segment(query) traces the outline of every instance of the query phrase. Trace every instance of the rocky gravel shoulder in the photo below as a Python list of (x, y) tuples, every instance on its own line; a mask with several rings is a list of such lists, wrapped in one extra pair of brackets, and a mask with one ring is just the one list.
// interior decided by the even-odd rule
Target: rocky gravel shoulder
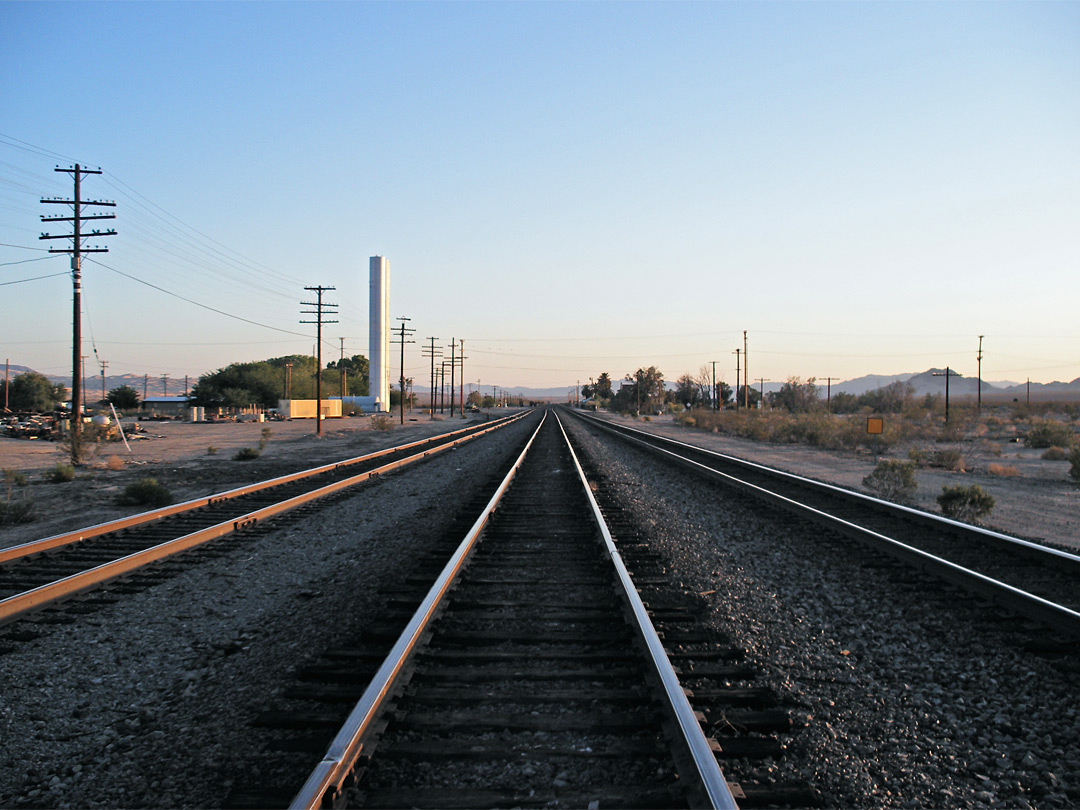
[(710, 624), (734, 638), (769, 675), (777, 689), (795, 701), (805, 726), (787, 740), (787, 756), (762, 768), (735, 761), (724, 767), (729, 779), (752, 781), (808, 781), (822, 792), (826, 806), (860, 808), (1070, 807), (1080, 803), (1080, 713), (1075, 698), (1080, 686), (1080, 663), (1075, 656), (1034, 656), (1023, 651), (1027, 628), (1005, 619), (992, 608), (943, 585), (923, 589), (920, 576), (890, 562), (873, 559), (820, 528), (768, 510), (746, 496), (729, 494), (680, 470), (664, 468), (638, 450), (588, 432), (571, 419), (570, 426), (594, 461), (606, 472), (624, 504), (665, 551), (679, 580), (711, 601)]
[(22, 622), (10, 627), (41, 634), (35, 641), (4, 642), (0, 662), (0, 807), (94, 808), (99, 807), (220, 807), (232, 785), (260, 778), (247, 753), (262, 740), (251, 720), (290, 684), (292, 670), (359, 629), (382, 610), (378, 589), (407, 575), (415, 559), (454, 515), (452, 506), (468, 496), (511, 456), (511, 442), (524, 441), (530, 426), (521, 423), (339, 496), (328, 505), (283, 518), (264, 529), (193, 552), (199, 559), (171, 576), (58, 626)]
[[(1016, 443), (1005, 445), (975, 441), (965, 443), (962, 449), (966, 464), (964, 473), (926, 468), (916, 469), (918, 485), (915, 505), (924, 511), (941, 514), (936, 499), (944, 486), (977, 484), (995, 498), (996, 506), (982, 526), (1016, 537), (1080, 550), (1080, 486), (1068, 477), (1068, 462), (1042, 460), (1042, 450), (1026, 448)], [(650, 423), (600, 411), (601, 418), (691, 444), (857, 491), (868, 493), (861, 481), (874, 469), (878, 459), (869, 453), (856, 454), (797, 445), (776, 444), (722, 435), (677, 425), (670, 416), (651, 417)], [(990, 472), (991, 465), (1002, 467), (1016, 474), (998, 475)], [(907, 448), (901, 448), (884, 458), (906, 458)]]

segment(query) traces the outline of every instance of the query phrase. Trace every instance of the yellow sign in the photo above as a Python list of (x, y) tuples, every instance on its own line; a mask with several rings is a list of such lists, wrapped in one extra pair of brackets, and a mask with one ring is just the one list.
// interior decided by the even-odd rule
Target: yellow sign
[(877, 417), (867, 417), (867, 428), (866, 430), (867, 434), (883, 434), (884, 421), (883, 418)]

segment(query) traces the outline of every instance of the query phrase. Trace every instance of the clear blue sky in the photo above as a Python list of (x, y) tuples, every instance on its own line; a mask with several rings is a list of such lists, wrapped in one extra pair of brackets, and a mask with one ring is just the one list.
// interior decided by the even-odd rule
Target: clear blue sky
[[(1071, 380), (1080, 376), (1080, 9), (1078, 3), (1, 3), (0, 10), (0, 352), (14, 362), (61, 375), (70, 368), (71, 286), (64, 257), (42, 258), (41, 225), (41, 197), (71, 195), (69, 176), (52, 171), (77, 160), (106, 172), (85, 182), (85, 196), (118, 201), (110, 251), (85, 267), (86, 346), (118, 373), (195, 376), (235, 361), (311, 352), (313, 329), (300, 324), (304, 285), (335, 285), (340, 323), (326, 328), (324, 358), (367, 352), (367, 257), (381, 253), (391, 261), (391, 310), (411, 319), (417, 337), (465, 338), (468, 380), (510, 387), (572, 385), (606, 370), (614, 378), (655, 363), (670, 380), (715, 360), (727, 381), (734, 379), (734, 351), (748, 330), (752, 378), (909, 373), (947, 365), (973, 377), (979, 335), (983, 335), (986, 380)], [(427, 383), (419, 342), (406, 352), (407, 373)]]

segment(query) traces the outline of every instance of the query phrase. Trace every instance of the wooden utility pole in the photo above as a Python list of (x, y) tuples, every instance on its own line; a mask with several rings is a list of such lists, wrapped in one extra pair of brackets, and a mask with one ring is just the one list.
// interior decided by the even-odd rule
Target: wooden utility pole
[(317, 298), (316, 302), (301, 302), (302, 305), (317, 307), (316, 309), (302, 311), (303, 314), (314, 314), (317, 318), (313, 321), (299, 321), (303, 324), (309, 324), (313, 323), (317, 326), (316, 343), (316, 367), (315, 371), (316, 393), (316, 436), (321, 436), (322, 413), (321, 408), (321, 345), (321, 329), (323, 324), (335, 323), (339, 321), (325, 319), (323, 314), (335, 314), (337, 305), (322, 302), (323, 292), (335, 290), (335, 287), (313, 286), (308, 286), (303, 289), (315, 292)]
[(456, 340), (451, 337), (451, 352), (450, 367), (451, 373), (449, 389), (450, 407), (450, 417), (452, 418), (454, 414), (454, 400), (455, 374), (457, 362), (455, 353), (456, 349)]
[(106, 373), (107, 361), (100, 360), (101, 368), (102, 392), (102, 402), (103, 404), (107, 402), (106, 389)]
[(442, 348), (435, 345), (436, 337), (429, 336), (430, 346), (423, 347), (423, 355), (431, 359), (430, 384), (429, 407), (431, 421), (435, 419), (436, 383), (435, 358), (441, 356), (442, 352)]
[(949, 378), (953, 376), (962, 376), (952, 371), (948, 366), (944, 372), (932, 372), (932, 376), (945, 376), (945, 423), (949, 424)]
[(464, 361), (466, 357), (464, 354), (464, 339), (459, 340), (460, 350), (458, 360), (461, 370), (459, 381), (459, 394), (460, 398), (459, 405), (459, 414), (464, 418), (464, 381), (465, 377), (464, 368)]
[(400, 316), (397, 320), (401, 321), (400, 332), (400, 337), (392, 342), (401, 344), (400, 387), (400, 400), (399, 404), (400, 420), (401, 425), (404, 421), (404, 413), (406, 393), (406, 380), (404, 372), (404, 356), (406, 343), (414, 343), (415, 341), (407, 339), (407, 334), (413, 334), (415, 330), (406, 328), (406, 323), (412, 319)]
[(826, 377), (827, 383), (827, 413), (831, 416), (831, 381), (839, 378)]
[(977, 413), (981, 414), (981, 394), (982, 382), (981, 371), (982, 349), (982, 343), (984, 335), (978, 336), (979, 342), (979, 346), (977, 355), (978, 369), (978, 380), (977, 403)]
[(344, 336), (340, 338), (340, 357), (339, 361), (340, 383), (340, 389), (342, 402), (342, 406), (344, 409), (344, 400), (346, 396), (346, 374), (343, 361), (344, 359)]
[[(42, 199), (40, 203), (71, 205), (72, 216), (41, 216), (41, 222), (72, 222), (74, 233), (56, 235), (42, 234), (39, 239), (72, 239), (72, 247), (63, 249), (49, 249), (49, 253), (66, 253), (71, 255), (71, 265), (73, 280), (73, 353), (71, 431), (71, 458), (74, 465), (81, 465), (81, 413), (84, 387), (81, 380), (81, 277), (82, 255), (89, 253), (108, 253), (108, 247), (83, 247), (82, 222), (90, 220), (115, 219), (115, 214), (103, 214), (83, 215), (84, 206), (115, 207), (115, 202), (81, 199), (81, 179), (83, 175), (103, 173), (100, 169), (86, 169), (76, 163), (72, 169), (56, 167), (54, 171), (72, 174), (74, 179), (74, 197), (70, 200), (59, 198)], [(117, 232), (111, 228), (104, 231), (96, 229), (85, 236), (113, 236)]]
[(747, 332), (745, 329), (743, 332), (744, 343), (743, 348), (743, 363), (745, 407), (749, 409), (749, 388), (748, 384), (749, 380), (748, 373), (748, 357), (747, 336)]
[(736, 354), (737, 367), (736, 370), (736, 386), (734, 399), (736, 411), (739, 407), (738, 385), (739, 387), (740, 377), (741, 372), (740, 365), (741, 349), (737, 348), (733, 353)]
[(757, 378), (760, 384), (761, 409), (764, 410), (765, 405), (764, 392), (764, 382), (772, 380), (767, 380), (763, 378)]

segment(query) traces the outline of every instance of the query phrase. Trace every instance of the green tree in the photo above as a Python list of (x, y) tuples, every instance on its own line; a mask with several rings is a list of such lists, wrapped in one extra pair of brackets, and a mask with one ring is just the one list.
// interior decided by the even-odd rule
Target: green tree
[(124, 385), (110, 390), (107, 395), (107, 401), (120, 410), (137, 408), (139, 404), (140, 399), (136, 390), (126, 385)]
[(67, 390), (62, 384), (53, 384), (47, 377), (37, 372), (29, 371), (12, 378), (9, 388), (5, 389), (6, 382), (0, 381), (0, 403), (6, 393), (10, 410), (17, 411), (45, 412), (53, 410), (57, 404), (67, 399)]
[(324, 385), (331, 380), (340, 393), (340, 373), (343, 369), (346, 374), (346, 385), (350, 396), (369, 396), (369, 359), (362, 355), (354, 355), (350, 357), (328, 363), (327, 368), (323, 375)]
[(818, 389), (815, 383), (816, 378), (808, 378), (806, 382), (802, 382), (798, 376), (789, 378), (778, 391), (771, 393), (768, 398), (770, 407), (783, 408), (792, 413), (805, 413), (818, 408)]
[(914, 397), (914, 389), (911, 383), (896, 381), (885, 386), (866, 392), (858, 397), (860, 406), (870, 408), (876, 413), (902, 413), (906, 404)]
[(627, 375), (621, 388), (613, 397), (612, 406), (616, 411), (629, 411), (634, 413), (655, 411), (665, 402), (665, 392), (663, 374), (655, 366), (651, 366), (647, 369), (639, 368), (633, 376)]

